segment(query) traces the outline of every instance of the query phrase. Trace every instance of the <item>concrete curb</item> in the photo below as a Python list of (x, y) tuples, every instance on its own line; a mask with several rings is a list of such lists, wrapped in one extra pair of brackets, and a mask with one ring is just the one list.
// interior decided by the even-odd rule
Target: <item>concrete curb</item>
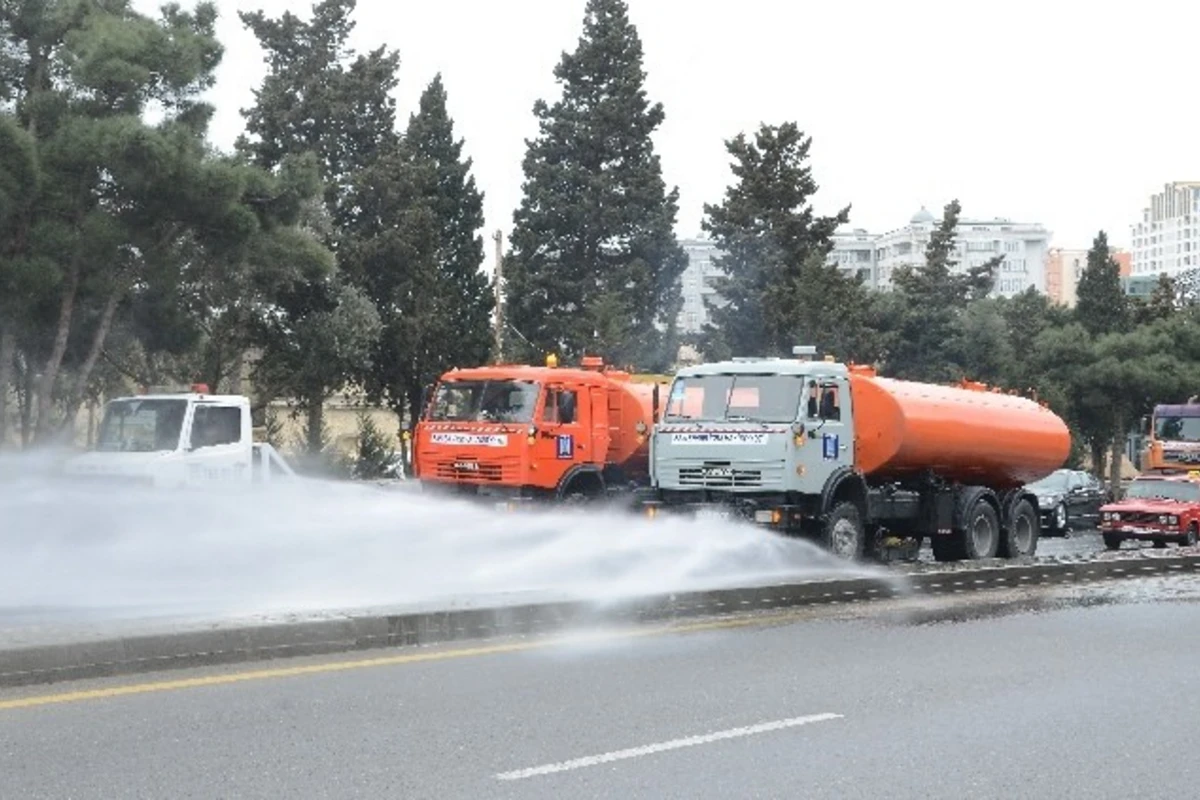
[(649, 623), (815, 605), (849, 603), (907, 596), (934, 596), (1029, 586), (1080, 583), (1170, 574), (1200, 572), (1200, 554), (1152, 558), (1124, 558), (1083, 563), (1008, 565), (939, 572), (895, 573), (874, 578), (828, 579), (777, 585), (692, 592), (606, 601), (553, 602), (475, 609), (372, 615), (326, 620), (188, 631), (146, 636), (129, 636), (83, 643), (47, 645), (0, 651), (0, 687), (8, 687), (301, 656), (544, 634), (582, 625)]

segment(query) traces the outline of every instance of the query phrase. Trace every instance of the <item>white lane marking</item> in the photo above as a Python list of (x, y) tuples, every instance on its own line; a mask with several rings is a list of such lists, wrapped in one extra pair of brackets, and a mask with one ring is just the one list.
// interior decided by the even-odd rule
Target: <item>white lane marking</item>
[(517, 780), (598, 765), (615, 761), (645, 756), (678, 749), (764, 733), (825, 721), (841, 719), (844, 715), (833, 713), (823, 713), (768, 722), (684, 738), (546, 765), (497, 774), (496, 779), (508, 781)]

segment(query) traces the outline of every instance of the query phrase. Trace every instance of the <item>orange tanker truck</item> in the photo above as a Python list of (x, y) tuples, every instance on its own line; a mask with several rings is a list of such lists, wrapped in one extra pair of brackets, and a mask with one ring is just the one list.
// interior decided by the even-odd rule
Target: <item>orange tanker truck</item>
[(423, 486), (494, 498), (507, 505), (518, 501), (587, 502), (625, 492), (648, 482), (648, 437), (658, 415), (660, 391), (668, 385), (666, 378), (636, 375), (607, 367), (599, 357), (584, 357), (579, 368), (558, 368), (555, 356), (549, 356), (546, 366), (502, 365), (450, 370), (439, 379), (416, 427), (414, 446), (414, 473)]
[(811, 536), (838, 555), (852, 559), (879, 550), (883, 543), (930, 541), (938, 560), (1028, 556), (1036, 551), (1039, 528), (1037, 497), (1022, 488), (1063, 466), (1070, 450), (1070, 433), (1061, 418), (1039, 403), (973, 383), (945, 386), (881, 378), (870, 368), (815, 359), (815, 349), (799, 347), (793, 359), (741, 359), (686, 368), (677, 374), (651, 442), (651, 485), (642, 500), (648, 516), (680, 510), (701, 515), (738, 516), (782, 532)]

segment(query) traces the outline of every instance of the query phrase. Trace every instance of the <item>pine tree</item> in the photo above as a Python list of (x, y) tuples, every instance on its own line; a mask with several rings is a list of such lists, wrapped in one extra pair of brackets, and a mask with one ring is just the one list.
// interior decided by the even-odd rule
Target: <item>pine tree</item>
[(238, 12), (242, 22), (254, 35), (265, 52), (269, 72), (255, 93), (255, 105), (243, 111), (247, 134), (238, 139), (237, 148), (263, 167), (274, 170), (288, 154), (314, 153), (319, 160), (327, 210), (336, 227), (347, 212), (343, 202), (355, 173), (374, 162), (379, 151), (394, 146), (398, 140), (393, 92), (398, 83), (399, 53), (380, 48), (365, 54), (356, 54), (347, 44), (355, 25), (351, 18), (358, 0), (320, 0), (313, 5), (311, 21), (306, 22), (287, 11), (279, 19), (268, 19), (262, 11)]
[[(323, 209), (310, 214), (311, 225), (337, 253), (342, 275), (296, 285), (281, 293), (261, 337), (265, 348), (257, 375), (268, 392), (291, 391), (309, 417), (309, 447), (318, 451), (324, 401), (347, 382), (366, 380), (380, 327), (379, 314), (360, 285), (361, 269), (346, 257), (353, 218), (359, 211), (351, 200), (356, 183), (384, 154), (397, 148), (394, 99), (390, 96), (397, 83), (399, 55), (382, 48), (359, 55), (346, 44), (355, 24), (351, 19), (357, 0), (321, 0), (313, 5), (311, 21), (305, 22), (287, 11), (279, 19), (268, 19), (261, 11), (239, 14), (267, 54), (268, 72), (251, 108), (244, 110), (248, 135), (239, 139), (236, 147), (265, 169), (277, 169), (285, 158), (309, 153), (317, 158), (325, 185)], [(304, 339), (317, 349), (307, 355), (294, 353), (293, 342)], [(292, 371), (279, 370), (278, 363), (289, 364)]]
[(422, 94), (418, 112), (411, 116), (403, 141), (395, 151), (364, 172), (354, 199), (359, 210), (353, 226), (358, 238), (350, 256), (383, 316), (384, 328), (370, 381), (371, 394), (386, 399), (401, 419), (416, 419), (423, 388), (451, 367), (485, 363), (490, 349), (489, 319), (494, 303), (490, 284), (481, 270), (485, 249), (479, 232), (484, 223), (482, 196), (471, 173), (472, 160), (463, 158), (463, 141), (454, 137), (453, 123), (446, 108), (447, 95), (439, 74)]
[[(312, 254), (312, 241), (295, 227), (296, 216), (277, 191), (280, 183), (256, 168), (214, 155), (205, 135), (213, 110), (201, 97), (212, 85), (223, 50), (215, 35), (217, 11), (213, 2), (199, 2), (191, 12), (167, 3), (154, 18), (137, 12), (129, 2), (48, 2), (0, 3), (0, 170), (0, 234), (0, 315), (6, 322), (0, 332), (0, 362), (20, 364), (23, 436), (45, 441), (70, 431), (77, 409), (95, 389), (110, 335), (127, 317), (129, 304), (150, 285), (174, 282), (187, 267), (181, 251), (242, 267), (249, 242), (272, 239), (274, 264), (288, 264), (300, 249)], [(0, 382), (7, 383), (8, 367), (0, 365)], [(10, 317), (14, 297), (20, 299), (18, 313)], [(327, 266), (328, 252), (315, 257)]]
[(1096, 336), (1105, 333), (1124, 331), (1128, 329), (1129, 315), (1129, 302), (1120, 282), (1120, 267), (1112, 257), (1105, 231), (1099, 231), (1087, 256), (1087, 264), (1080, 278), (1077, 290), (1076, 318), (1091, 335)]
[(962, 325), (973, 326), (977, 320), (965, 320), (964, 313), (973, 301), (987, 297), (994, 284), (994, 273), (1005, 257), (1001, 254), (980, 265), (962, 270), (954, 257), (961, 206), (955, 198), (945, 206), (942, 219), (932, 232), (925, 251), (925, 263), (919, 266), (905, 266), (896, 270), (892, 278), (900, 301), (892, 306), (891, 333), (888, 357), (888, 368), (899, 377), (929, 381), (943, 381), (960, 377), (964, 367), (955, 363), (953, 351), (966, 332)]
[(1145, 303), (1135, 304), (1130, 301), (1130, 308), (1132, 316), (1138, 324), (1144, 324), (1159, 320), (1172, 318), (1179, 306), (1178, 293), (1173, 277), (1163, 273), (1158, 276), (1155, 286)]
[(564, 54), (554, 73), (563, 94), (553, 106), (539, 100), (533, 109), (539, 123), (539, 136), (526, 144), (524, 197), (515, 215), (510, 254), (505, 258), (508, 316), (512, 325), (538, 349), (558, 352), (569, 360), (590, 351), (613, 361), (660, 369), (675, 358), (666, 349), (681, 305), (679, 280), (687, 261), (673, 234), (679, 192), (667, 191), (651, 136), (665, 118), (661, 104), (651, 104), (645, 94), (642, 44), (623, 0), (588, 0), (581, 38), (574, 53)]
[(849, 207), (830, 217), (815, 217), (810, 200), (818, 189), (807, 163), (811, 142), (792, 121), (778, 126), (762, 125), (751, 141), (744, 133), (726, 142), (737, 182), (727, 189), (721, 205), (706, 204), (703, 229), (711, 235), (721, 255), (714, 262), (724, 274), (715, 284), (719, 299), (711, 305), (712, 324), (706, 333), (704, 349), (709, 357), (721, 355), (788, 354), (796, 343), (847, 348), (845, 328), (859, 321), (866, 294), (858, 279), (848, 277), (836, 266), (825, 264), (835, 229), (849, 220)]

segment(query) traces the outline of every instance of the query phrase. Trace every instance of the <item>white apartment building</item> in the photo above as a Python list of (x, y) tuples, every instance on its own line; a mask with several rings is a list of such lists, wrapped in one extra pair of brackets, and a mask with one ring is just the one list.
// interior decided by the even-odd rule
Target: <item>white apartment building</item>
[[(994, 295), (1011, 296), (1031, 288), (1045, 292), (1045, 262), (1051, 235), (1042, 225), (1034, 223), (1016, 223), (1008, 219), (977, 220), (960, 218), (955, 234), (956, 246), (956, 269), (961, 271), (980, 266), (1000, 254), (1005, 258), (995, 276)], [(939, 221), (923, 206), (905, 227), (880, 235), (876, 242), (876, 287), (884, 290), (891, 289), (894, 270), (903, 265), (918, 266), (925, 263), (926, 248)]]
[(872, 287), (877, 286), (876, 263), (876, 243), (879, 237), (860, 228), (849, 230), (836, 231), (832, 238), (833, 248), (828, 258), (828, 263), (835, 263), (848, 273), (861, 276), (865, 285)]
[[(956, 234), (956, 252), (954, 258), (959, 270), (981, 265), (997, 255), (1003, 254), (1005, 258), (995, 277), (994, 295), (1012, 296), (1032, 287), (1041, 292), (1047, 291), (1046, 264), (1051, 234), (1042, 224), (1016, 223), (1006, 219), (980, 220), (960, 219)], [(868, 288), (890, 290), (894, 271), (902, 265), (918, 266), (925, 263), (925, 249), (939, 220), (923, 206), (906, 226), (883, 234), (873, 234), (863, 229), (843, 229), (834, 234), (828, 261), (862, 277)], [(688, 256), (688, 265), (681, 278), (684, 303), (678, 322), (681, 333), (698, 333), (710, 319), (705, 299), (717, 296), (712, 282), (721, 275), (713, 263), (716, 247), (710, 240), (688, 239), (680, 242)]]
[[(1006, 219), (982, 220), (960, 219), (956, 232), (956, 252), (953, 257), (959, 270), (980, 266), (1001, 253), (1005, 258), (996, 276), (994, 295), (1013, 296), (1032, 286), (1039, 291), (1046, 291), (1045, 263), (1051, 235), (1041, 224), (1016, 223)], [(830, 261), (863, 274), (867, 284), (880, 290), (890, 290), (895, 269), (905, 265), (919, 266), (925, 263), (925, 251), (939, 220), (923, 206), (904, 227), (879, 235), (870, 234), (860, 229), (837, 232)]]
[(712, 262), (716, 251), (715, 244), (709, 240), (697, 238), (681, 240), (680, 244), (687, 256), (688, 263), (681, 277), (683, 305), (678, 320), (678, 328), (681, 334), (699, 333), (709, 321), (709, 313), (705, 298), (712, 298), (716, 293), (711, 282), (719, 277), (720, 273)]
[(1133, 276), (1166, 274), (1173, 277), (1185, 271), (1200, 266), (1200, 181), (1192, 182), (1177, 182), (1165, 184), (1163, 192), (1152, 195), (1149, 206), (1143, 210), (1141, 221), (1132, 226), (1132, 258), (1131, 271)]

